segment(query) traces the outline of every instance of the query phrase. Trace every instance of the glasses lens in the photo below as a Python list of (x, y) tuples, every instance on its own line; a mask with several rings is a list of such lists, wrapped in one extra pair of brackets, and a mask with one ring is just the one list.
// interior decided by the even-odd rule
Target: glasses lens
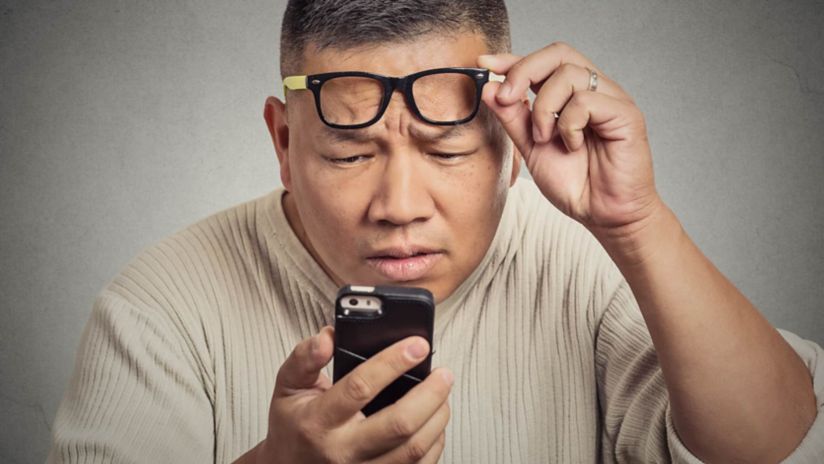
[(414, 81), (412, 88), (413, 97), (422, 116), (434, 122), (449, 122), (458, 121), (468, 118), (475, 110), (478, 104), (477, 88), (475, 78), (469, 75), (451, 72), (423, 76)]
[(320, 105), (323, 116), (328, 123), (340, 125), (355, 125), (365, 123), (373, 119), (378, 113), (383, 95), (383, 86), (381, 82), (375, 79), (366, 77), (347, 76), (332, 78), (324, 83), (320, 91)]

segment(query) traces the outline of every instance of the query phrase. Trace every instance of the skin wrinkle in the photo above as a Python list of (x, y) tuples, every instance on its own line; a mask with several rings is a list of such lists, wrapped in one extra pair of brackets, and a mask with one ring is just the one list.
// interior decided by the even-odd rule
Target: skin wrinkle
[[(466, 128), (463, 126), (447, 126), (445, 129), (432, 131), (428, 127), (424, 127), (416, 124), (413, 124), (408, 127), (410, 137), (425, 143), (434, 143), (447, 140), (459, 138), (466, 134)], [(324, 126), (324, 136), (332, 139), (337, 142), (348, 142), (365, 143), (370, 142), (376, 139), (376, 134), (369, 127), (361, 129), (338, 129), (327, 126)]]

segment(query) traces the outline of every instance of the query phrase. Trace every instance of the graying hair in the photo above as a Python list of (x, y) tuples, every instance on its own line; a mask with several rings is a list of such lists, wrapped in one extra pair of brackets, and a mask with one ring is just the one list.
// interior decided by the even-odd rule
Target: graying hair
[(374, 44), (407, 42), (431, 33), (453, 34), (457, 32), (474, 32), (482, 34), (491, 53), (509, 52), (511, 45), (509, 22), (506, 7), (503, 0), (290, 0), (287, 4), (282, 23), (280, 49), (280, 66), (282, 76), (299, 73), (304, 53), (309, 43), (321, 50), (329, 48), (345, 49)]

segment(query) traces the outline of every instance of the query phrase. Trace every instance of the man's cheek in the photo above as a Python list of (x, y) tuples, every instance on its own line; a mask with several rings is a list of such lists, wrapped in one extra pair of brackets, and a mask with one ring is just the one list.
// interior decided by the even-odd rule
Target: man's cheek
[(330, 237), (330, 240), (338, 242), (352, 242), (353, 236), (357, 235), (357, 222), (355, 214), (351, 209), (352, 205), (348, 205), (344, 202), (340, 202), (338, 197), (337, 199), (327, 198), (327, 201), (321, 204), (316, 207), (316, 227), (322, 229), (324, 235)]

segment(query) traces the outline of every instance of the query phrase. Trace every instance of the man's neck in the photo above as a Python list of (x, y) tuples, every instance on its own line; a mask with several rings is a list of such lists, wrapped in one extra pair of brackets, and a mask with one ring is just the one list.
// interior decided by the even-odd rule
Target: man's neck
[(297, 206), (295, 202), (294, 194), (288, 191), (281, 196), (282, 207), (289, 225), (303, 246), (309, 253), (314, 260), (322, 269), (327, 276), (337, 285), (341, 286), (343, 281), (332, 272), (322, 260), (313, 246), (303, 226)]

